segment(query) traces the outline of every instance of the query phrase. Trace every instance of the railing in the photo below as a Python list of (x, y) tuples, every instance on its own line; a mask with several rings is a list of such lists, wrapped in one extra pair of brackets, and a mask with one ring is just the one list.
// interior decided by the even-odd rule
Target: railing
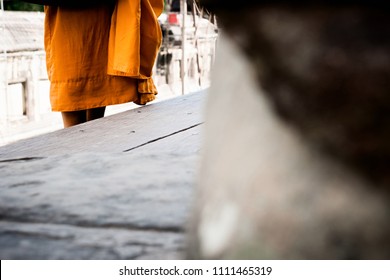
[(0, 124), (4, 124), (26, 118), (29, 120), (39, 120), (42, 115), (50, 111), (50, 106), (48, 102), (48, 83), (45, 65), (45, 53), (42, 51), (28, 52), (10, 53), (6, 54), (6, 58), (0, 61), (0, 66), (1, 72), (6, 74), (1, 76), (3, 88), (0, 98)]

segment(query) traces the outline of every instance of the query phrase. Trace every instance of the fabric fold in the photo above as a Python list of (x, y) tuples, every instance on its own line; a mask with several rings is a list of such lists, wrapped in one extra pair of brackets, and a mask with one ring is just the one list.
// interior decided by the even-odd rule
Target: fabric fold
[(163, 0), (118, 0), (112, 16), (111, 23), (109, 41), (108, 66), (107, 73), (114, 76), (123, 76), (138, 79), (138, 100), (134, 102), (142, 105), (153, 100), (157, 91), (152, 78), (153, 67), (162, 41), (162, 32), (157, 18), (162, 12), (164, 3)]

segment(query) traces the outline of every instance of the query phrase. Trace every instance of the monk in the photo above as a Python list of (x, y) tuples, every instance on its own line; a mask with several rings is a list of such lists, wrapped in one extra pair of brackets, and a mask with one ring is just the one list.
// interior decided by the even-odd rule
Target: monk
[(58, 111), (62, 113), (64, 127), (68, 127), (99, 118), (104, 117), (105, 106), (129, 102), (143, 105), (155, 99), (157, 92), (156, 88), (151, 77), (153, 65), (161, 42), (161, 31), (157, 19), (163, 8), (163, 0), (104, 0), (94, 1), (86, 0), (82, 1), (42, 0), (45, 7), (45, 46), (48, 76), (51, 83), (50, 90), (50, 99), (53, 111)]

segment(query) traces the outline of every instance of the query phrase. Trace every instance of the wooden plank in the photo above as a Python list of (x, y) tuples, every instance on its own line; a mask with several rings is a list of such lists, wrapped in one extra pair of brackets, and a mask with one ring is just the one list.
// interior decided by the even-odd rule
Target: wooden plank
[(0, 160), (5, 160), (18, 158), (41, 157), (52, 155), (56, 155), (71, 154), (81, 152), (120, 152), (131, 149), (149, 142), (158, 139), (199, 124), (203, 122), (202, 116), (203, 112), (203, 101), (205, 97), (205, 91), (199, 92), (182, 96), (161, 102), (152, 104), (142, 107), (69, 128), (57, 131), (47, 134), (19, 141), (15, 143), (0, 147)]
[(184, 236), (180, 233), (138, 230), (132, 230), (112, 228), (91, 228), (75, 226), (52, 224), (28, 223), (17, 223), (0, 221), (0, 255), (1, 259), (75, 259), (103, 259), (107, 260), (112, 259), (178, 259), (182, 258), (184, 248), (182, 244), (184, 243)]
[(88, 226), (111, 226), (129, 228), (158, 229), (172, 231), (181, 231), (186, 218), (187, 206), (186, 202), (190, 199), (200, 147), (200, 128), (198, 127), (125, 153), (82, 153), (71, 155), (52, 156), (33, 160), (4, 162), (0, 163), (0, 173), (2, 179), (0, 183), (0, 214), (3, 220), (27, 222), (70, 224)]
[(26, 258), (35, 259), (112, 259), (173, 259), (182, 258), (185, 246), (185, 229), (189, 214), (200, 149), (200, 126), (149, 144), (125, 153), (81, 153), (70, 155), (51, 156), (31, 161), (17, 161), (0, 163), (1, 180), (0, 185), (0, 259)]
[[(190, 209), (194, 183), (201, 150), (201, 101), (204, 95), (195, 94), (141, 108), (142, 112), (126, 112), (116, 117), (108, 117), (73, 128), (13, 144), (12, 152), (7, 153), (8, 159), (0, 160), (0, 259), (175, 259), (182, 258), (185, 246), (185, 229)], [(90, 137), (98, 137), (92, 146), (91, 139), (82, 141), (85, 132)], [(71, 143), (69, 137), (78, 143), (68, 150), (65, 143)], [(127, 130), (135, 128), (139, 132), (129, 134)], [(98, 124), (104, 125), (110, 131), (104, 131)], [(44, 140), (48, 147), (38, 141)], [(135, 120), (139, 115), (143, 121)], [(120, 147), (108, 143), (119, 143)], [(35, 144), (39, 147), (31, 152)], [(23, 143), (27, 143), (29, 147), (23, 147)], [(24, 161), (13, 157), (23, 157)]]

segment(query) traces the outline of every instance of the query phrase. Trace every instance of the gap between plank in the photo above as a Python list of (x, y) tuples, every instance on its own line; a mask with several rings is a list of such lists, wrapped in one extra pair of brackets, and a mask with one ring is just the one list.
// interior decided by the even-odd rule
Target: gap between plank
[(122, 152), (128, 152), (136, 149), (147, 145), (158, 141), (172, 136), (177, 134), (191, 129), (201, 125), (204, 123), (202, 122), (197, 124), (196, 124), (186, 128), (179, 130), (167, 135), (159, 137), (155, 139), (153, 139), (149, 141), (139, 145), (125, 150)]

